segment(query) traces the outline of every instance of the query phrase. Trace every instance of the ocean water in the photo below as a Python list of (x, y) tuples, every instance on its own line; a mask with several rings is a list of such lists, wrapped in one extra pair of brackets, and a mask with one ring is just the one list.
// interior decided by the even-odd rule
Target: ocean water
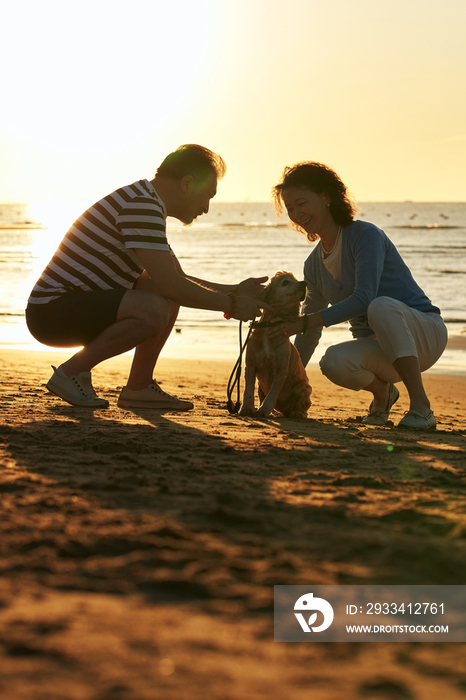
[[(168, 238), (185, 272), (206, 280), (234, 284), (250, 276), (272, 275), (279, 269), (289, 270), (301, 279), (303, 263), (312, 248), (305, 238), (287, 227), (286, 219), (278, 219), (270, 203), (217, 203), (212, 204), (210, 212), (188, 227), (183, 227), (177, 220), (168, 219)], [(358, 218), (370, 221), (382, 228), (396, 245), (422, 288), (435, 304), (440, 307), (451, 336), (466, 333), (466, 203), (363, 203), (359, 205)], [(31, 337), (25, 325), (24, 310), (31, 288), (69, 226), (91, 202), (70, 202), (0, 203), (0, 346), (34, 350), (45, 348)], [(206, 359), (224, 358), (234, 362), (238, 353), (238, 322), (225, 320), (220, 313), (182, 307), (173, 335), (163, 351), (166, 357), (196, 357)], [(448, 349), (432, 370), (466, 373), (466, 351), (459, 349)], [(324, 329), (322, 340), (310, 364), (316, 364), (328, 346), (351, 338), (346, 324)], [(243, 336), (247, 329), (243, 324)]]

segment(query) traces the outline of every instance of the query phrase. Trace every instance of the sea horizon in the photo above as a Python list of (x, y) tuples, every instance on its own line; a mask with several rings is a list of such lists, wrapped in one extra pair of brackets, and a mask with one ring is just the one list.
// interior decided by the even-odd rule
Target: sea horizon
[[(214, 202), (208, 214), (198, 218), (191, 226), (184, 226), (174, 219), (167, 219), (167, 236), (185, 272), (199, 278), (224, 283), (236, 283), (248, 277), (271, 276), (279, 269), (287, 269), (301, 279), (304, 261), (313, 248), (304, 237), (290, 228), (286, 218), (278, 218), (271, 202)], [(382, 228), (393, 241), (411, 269), (416, 280), (435, 304), (441, 308), (451, 336), (461, 345), (466, 333), (466, 300), (463, 289), (466, 276), (466, 203), (407, 202), (360, 202), (357, 218), (368, 220)], [(72, 222), (86, 208), (87, 202), (74, 200), (48, 200), (47, 202), (0, 204), (0, 346), (36, 350), (48, 349), (32, 339), (25, 325), (24, 310), (32, 287)], [(221, 357), (234, 361), (238, 354), (238, 324), (224, 319), (221, 314), (182, 307), (175, 329), (164, 350), (165, 357), (196, 357), (203, 360)], [(466, 373), (466, 352), (458, 347), (449, 349), (431, 371)], [(321, 342), (310, 363), (315, 365), (328, 346), (351, 338), (346, 323), (324, 329)]]

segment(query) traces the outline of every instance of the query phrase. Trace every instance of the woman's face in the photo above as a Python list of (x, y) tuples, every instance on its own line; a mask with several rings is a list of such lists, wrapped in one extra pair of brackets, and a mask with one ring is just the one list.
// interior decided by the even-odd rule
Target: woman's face
[(328, 205), (330, 201), (329, 197), (327, 193), (316, 193), (306, 187), (291, 187), (283, 190), (282, 194), (283, 202), (291, 221), (296, 224), (308, 234), (319, 235), (327, 228), (329, 224), (334, 224), (333, 218), (330, 213)]

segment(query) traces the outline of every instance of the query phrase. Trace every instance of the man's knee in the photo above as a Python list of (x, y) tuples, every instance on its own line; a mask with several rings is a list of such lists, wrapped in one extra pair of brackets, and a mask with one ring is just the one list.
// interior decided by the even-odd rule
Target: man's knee
[(165, 329), (169, 323), (172, 315), (171, 311), (172, 311), (171, 303), (167, 300), (161, 297), (155, 295), (151, 295), (153, 298), (142, 310), (141, 318), (147, 328), (148, 333), (152, 336), (158, 334), (160, 331)]
[(130, 319), (128, 318), (137, 319), (144, 330), (145, 335), (149, 337), (156, 335), (166, 328), (172, 318), (172, 303), (160, 295), (148, 292), (136, 291), (131, 291), (126, 294), (121, 303), (117, 320)]

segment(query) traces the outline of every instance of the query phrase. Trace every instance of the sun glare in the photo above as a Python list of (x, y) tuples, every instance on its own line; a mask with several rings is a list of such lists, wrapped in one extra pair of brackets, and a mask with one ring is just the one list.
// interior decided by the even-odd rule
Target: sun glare
[(464, 40), (465, 4), (447, 0), (439, 14), (436, 2), (394, 0), (388, 4), (338, 0), (328, 4), (292, 0), (285, 8), (267, 0), (237, 0), (233, 3), (210, 0), (167, 2), (160, 0), (141, 0), (134, 12), (121, 0), (81, 0), (79, 5), (53, 0), (37, 3), (6, 3), (2, 16), (1, 60), (3, 105), (0, 114), (0, 197), (3, 201), (102, 196), (119, 185), (151, 173), (167, 154), (182, 143), (199, 142), (224, 155), (229, 172), (221, 186), (220, 196), (227, 201), (268, 201), (270, 188), (286, 164), (308, 158), (333, 164), (362, 200), (464, 199), (464, 122), (466, 92), (457, 88), (463, 83), (466, 67)]
[(29, 276), (34, 282), (51, 258), (61, 240), (72, 223), (91, 203), (78, 200), (71, 201), (40, 201), (32, 202), (28, 208), (28, 215), (35, 221), (45, 228), (35, 231), (35, 239), (31, 247), (32, 257), (34, 261)]
[[(92, 197), (106, 194), (107, 183), (114, 174), (116, 185), (123, 183), (132, 167), (140, 169), (144, 157), (152, 163), (166, 156), (166, 148), (175, 148), (190, 138), (185, 125), (187, 113), (193, 113), (202, 103), (212, 44), (218, 34), (212, 27), (216, 12), (209, 12), (210, 1), (170, 3), (141, 0), (137, 12), (129, 12), (126, 3), (92, 2), (92, 20), (86, 8), (88, 2), (84, 0), (79, 7), (61, 3), (45, 17), (42, 5), (31, 6), (26, 18), (14, 4), (8, 7), (5, 26), (21, 26), (21, 45), (6, 32), (0, 56), (15, 56), (14, 69), (4, 74), (3, 93), (6, 107), (0, 115), (0, 151), (5, 140), (5, 163), (9, 169), (9, 178), (0, 175), (3, 198), (21, 201), (36, 198)], [(178, 141), (181, 128), (186, 135), (184, 141)], [(79, 37), (80, 51), (72, 42)]]
[(35, 201), (30, 203), (28, 207), (28, 211), (33, 220), (41, 224), (50, 230), (54, 230), (61, 231), (63, 236), (71, 225), (81, 213), (85, 211), (92, 202), (81, 200), (54, 200), (49, 201)]

